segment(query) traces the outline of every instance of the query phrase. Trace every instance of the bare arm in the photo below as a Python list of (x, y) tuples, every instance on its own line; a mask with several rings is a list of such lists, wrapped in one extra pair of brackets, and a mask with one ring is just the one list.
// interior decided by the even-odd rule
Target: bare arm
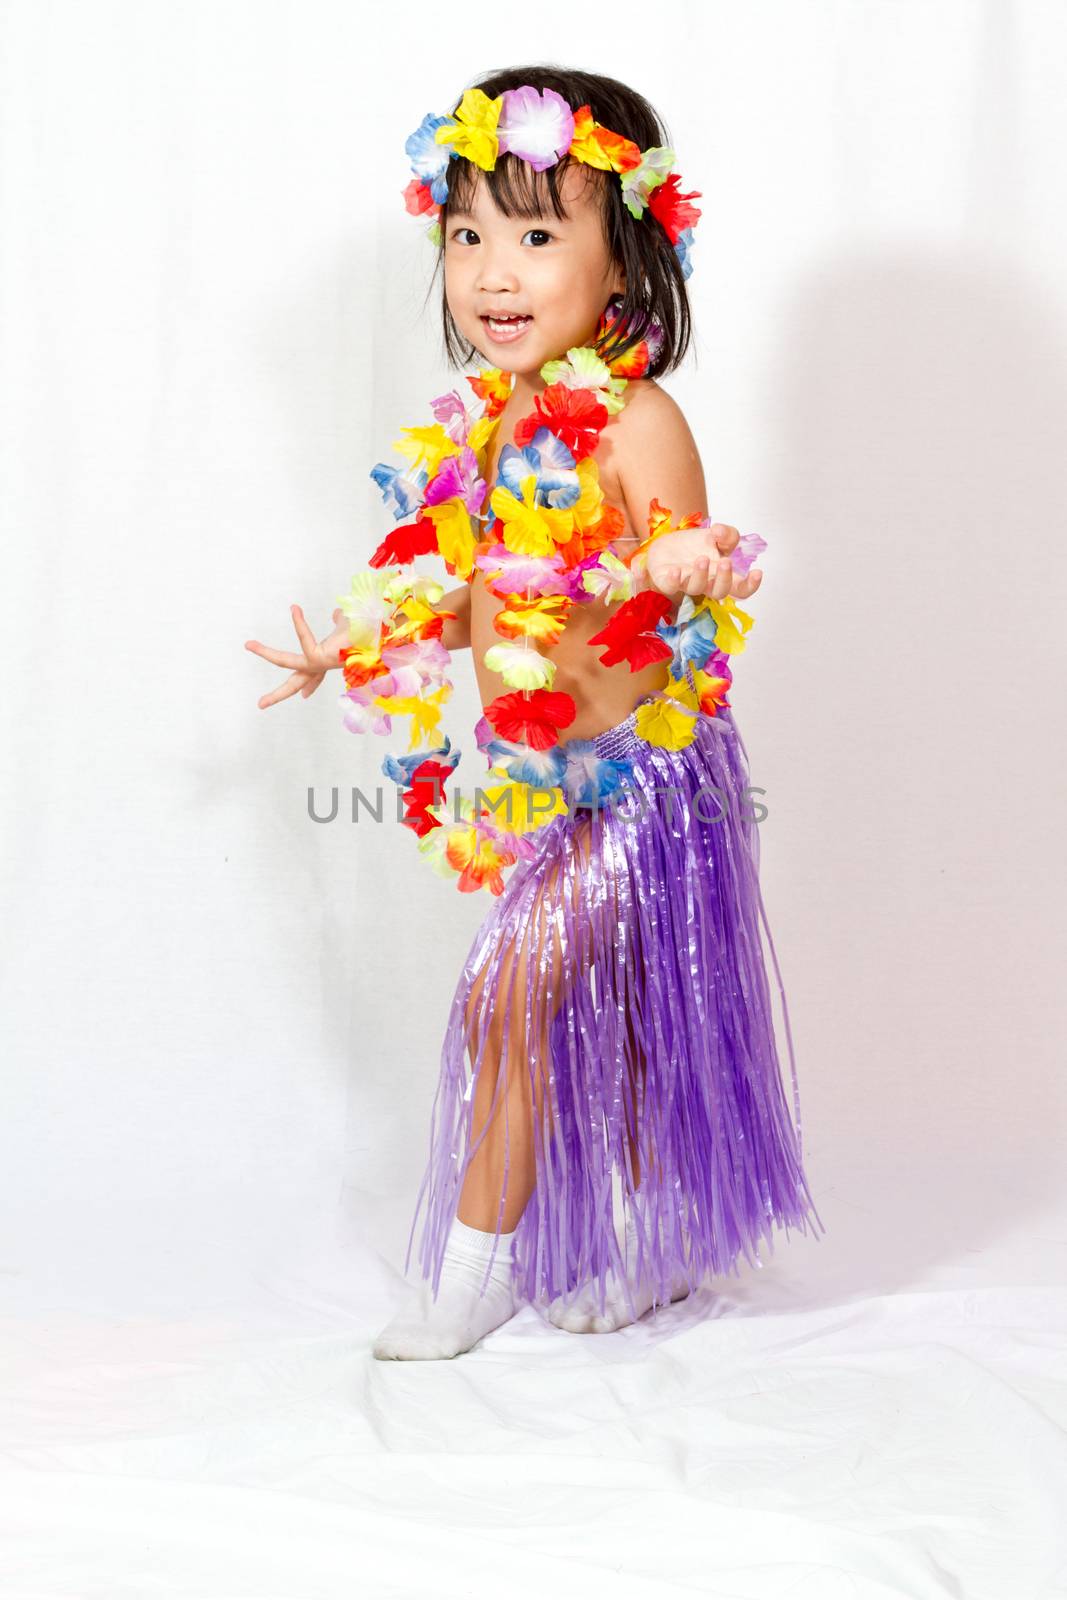
[[(339, 607), (331, 614), (336, 628), (320, 641), (316, 641), (299, 606), (293, 605), (290, 612), (303, 654), (274, 649), (254, 640), (246, 641), (246, 649), (273, 664), (290, 670), (290, 677), (275, 690), (261, 697), (257, 704), (260, 709), (265, 709), (299, 692), (305, 700), (318, 688), (328, 671), (341, 665), (340, 652), (349, 644), (349, 625)], [(470, 585), (466, 583), (442, 597), (437, 609), (455, 612), (455, 616), (444, 620), (440, 641), (451, 652), (470, 647)]]
[[(646, 537), (652, 500), (672, 512), (672, 526), (689, 515), (708, 517), (708, 499), (701, 458), (684, 414), (673, 398), (653, 383), (641, 383), (637, 394), (619, 416), (619, 477), (630, 519), (638, 533), (631, 550)], [(758, 588), (762, 576), (756, 567), (743, 578), (734, 571), (729, 555), (740, 539), (737, 528), (717, 523), (709, 527), (687, 529), (661, 535), (634, 564), (637, 590), (655, 588), (677, 601), (682, 595), (747, 598)], [(628, 547), (620, 541), (623, 554)]]
[(436, 609), (456, 612), (455, 618), (445, 618), (440, 641), (451, 652), (470, 647), (471, 641), (471, 584), (465, 583), (458, 588), (445, 594), (438, 603)]

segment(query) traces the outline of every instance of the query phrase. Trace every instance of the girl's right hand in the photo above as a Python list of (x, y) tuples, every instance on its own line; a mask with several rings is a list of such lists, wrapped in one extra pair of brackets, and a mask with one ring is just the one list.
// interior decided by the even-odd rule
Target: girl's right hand
[(299, 606), (294, 604), (290, 607), (302, 654), (274, 649), (254, 640), (246, 641), (245, 648), (277, 666), (291, 669), (291, 676), (276, 689), (260, 698), (257, 704), (260, 709), (265, 709), (298, 692), (306, 699), (313, 694), (329, 670), (340, 666), (339, 650), (350, 641), (348, 625), (339, 607), (332, 612), (332, 620), (340, 625), (320, 642), (316, 641)]

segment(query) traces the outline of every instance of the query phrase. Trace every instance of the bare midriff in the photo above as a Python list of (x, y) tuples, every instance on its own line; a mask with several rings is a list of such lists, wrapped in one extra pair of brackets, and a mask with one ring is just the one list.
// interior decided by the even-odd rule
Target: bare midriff
[[(637, 704), (651, 692), (664, 689), (670, 677), (670, 660), (658, 662), (634, 672), (625, 661), (609, 667), (599, 661), (605, 645), (590, 646), (587, 641), (607, 624), (618, 607), (593, 599), (572, 604), (558, 643), (540, 651), (557, 666), (550, 690), (570, 695), (576, 704), (575, 721), (560, 730), (561, 743), (573, 738), (590, 739), (625, 720)], [(482, 707), (507, 690), (502, 677), (484, 666), (484, 653), (502, 640), (492, 621), (506, 602), (487, 588), (483, 571), (477, 569), (471, 581), (471, 648)], [(612, 418), (602, 432), (595, 458), (605, 500), (617, 508), (625, 520), (624, 534), (606, 548), (625, 560), (645, 535), (632, 527), (615, 470), (611, 466)], [(510, 442), (515, 424), (530, 407), (516, 408), (508, 401), (489, 445), (484, 476), (491, 488), (495, 484), (498, 456), (505, 442)]]

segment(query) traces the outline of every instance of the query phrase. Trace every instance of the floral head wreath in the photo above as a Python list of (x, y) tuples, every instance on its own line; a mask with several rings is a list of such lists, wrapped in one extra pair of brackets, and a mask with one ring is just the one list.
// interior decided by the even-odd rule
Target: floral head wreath
[(691, 274), (690, 250), (694, 226), (702, 212), (691, 204), (701, 192), (680, 193), (680, 177), (672, 172), (676, 155), (670, 147), (652, 147), (642, 152), (634, 142), (598, 124), (587, 104), (574, 109), (556, 91), (525, 85), (490, 98), (480, 88), (467, 88), (452, 116), (428, 114), (404, 144), (415, 175), (403, 192), (409, 214), (430, 216), (429, 237), (440, 244), (439, 212), (448, 195), (449, 161), (463, 156), (486, 172), (494, 169), (499, 154), (512, 154), (541, 172), (568, 156), (589, 166), (618, 173), (627, 210), (639, 221), (647, 209), (663, 227), (681, 263), (684, 279)]

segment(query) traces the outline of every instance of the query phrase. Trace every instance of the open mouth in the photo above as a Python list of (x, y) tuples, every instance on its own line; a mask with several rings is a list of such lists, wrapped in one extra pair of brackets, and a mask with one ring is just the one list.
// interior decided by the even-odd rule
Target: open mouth
[(482, 316), (482, 321), (492, 339), (498, 342), (512, 342), (521, 337), (533, 321), (532, 316), (515, 314), (507, 316)]

